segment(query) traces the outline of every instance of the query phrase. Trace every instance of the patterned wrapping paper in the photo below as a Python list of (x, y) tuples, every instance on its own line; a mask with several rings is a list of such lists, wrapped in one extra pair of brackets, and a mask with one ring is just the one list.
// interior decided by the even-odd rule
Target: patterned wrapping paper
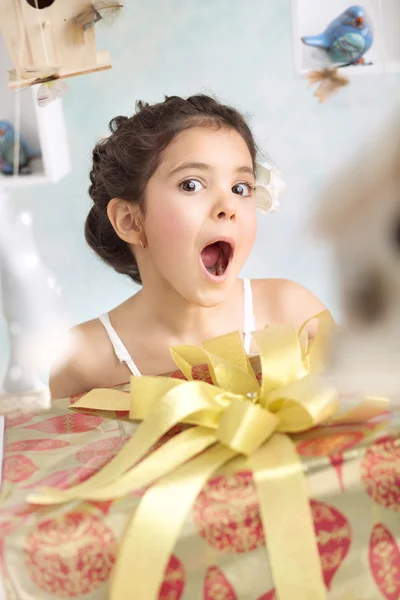
[[(40, 486), (66, 488), (88, 478), (115, 455), (136, 428), (123, 413), (73, 413), (67, 409), (78, 397), (54, 401), (51, 411), (8, 419), (6, 425), (0, 516), (0, 562), (8, 600), (75, 598), (79, 600), (106, 600), (109, 596), (109, 581), (119, 542), (130, 517), (140, 501), (143, 491), (137, 490), (119, 501), (74, 503), (54, 507), (34, 507), (26, 503), (27, 494)], [(351, 425), (320, 427), (295, 437), (297, 449), (302, 458), (309, 486), (316, 535), (329, 600), (400, 600), (400, 419), (388, 414), (377, 420), (357, 426)], [(245, 469), (242, 458), (237, 458), (211, 478), (197, 499), (169, 562), (159, 596), (163, 600), (275, 600), (266, 546), (260, 518), (258, 501), (251, 472)], [(206, 367), (196, 367), (195, 378), (210, 381)], [(258, 359), (252, 359), (253, 369), (259, 373)], [(179, 425), (167, 437), (181, 430)], [(182, 377), (178, 371), (173, 376)]]

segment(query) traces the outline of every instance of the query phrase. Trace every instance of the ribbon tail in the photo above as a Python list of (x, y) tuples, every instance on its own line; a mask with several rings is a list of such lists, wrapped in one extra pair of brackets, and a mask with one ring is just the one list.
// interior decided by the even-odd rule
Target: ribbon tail
[(129, 393), (118, 390), (107, 388), (108, 389), (98, 388), (90, 391), (85, 394), (74, 403), (70, 408), (70, 410), (83, 409), (106, 411), (129, 411), (131, 402)]
[[(365, 397), (358, 402), (354, 407), (346, 411), (344, 410), (332, 419), (332, 423), (336, 424), (337, 423), (341, 424), (348, 423), (359, 423), (367, 421), (380, 415), (388, 410), (393, 410), (390, 404), (390, 400), (386, 398), (374, 397)], [(347, 401), (343, 400), (342, 403), (345, 407)]]
[[(136, 464), (167, 431), (187, 417), (205, 409), (216, 409), (215, 397), (219, 394), (219, 389), (200, 381), (182, 383), (172, 388), (157, 405), (152, 407), (148, 415), (122, 449), (110, 462), (84, 482), (65, 490), (57, 492), (57, 496), (65, 502), (82, 497), (82, 495), (104, 487), (117, 479), (130, 468)], [(146, 378), (136, 377), (130, 385), (134, 388), (138, 387), (144, 395), (146, 388)], [(42, 488), (41, 492), (46, 495), (55, 493), (55, 490)]]
[(326, 600), (326, 594), (307, 489), (300, 459), (290, 438), (283, 434), (275, 434), (268, 442), (247, 458), (252, 470), (260, 502), (261, 517), (266, 538), (271, 569), (278, 600)]
[[(52, 488), (39, 488), (35, 497), (35, 503), (42, 504), (48, 504), (46, 499), (51, 496), (57, 504), (80, 498), (86, 493), (103, 487), (119, 477), (130, 467), (141, 458), (142, 455), (151, 448), (152, 444), (156, 441), (150, 438), (149, 443), (140, 448), (141, 452), (135, 453), (136, 447), (138, 446), (136, 434), (132, 436), (118, 454), (111, 459), (108, 463), (88, 479), (81, 483), (64, 490), (55, 490)], [(32, 502), (33, 495), (29, 495), (28, 501)], [(40, 500), (43, 496), (43, 502)]]
[[(187, 515), (197, 496), (208, 479), (216, 470), (235, 456), (237, 453), (219, 444), (183, 466), (151, 487), (145, 494), (128, 527), (121, 543), (112, 576), (110, 600), (130, 600), (134, 598), (142, 600), (157, 600), (167, 564)], [(151, 535), (150, 531), (157, 532), (156, 539)]]
[[(150, 485), (158, 479), (166, 475), (212, 445), (216, 443), (215, 431), (199, 427), (195, 427), (182, 432), (166, 442), (159, 448), (155, 450), (146, 458), (115, 481), (99, 489), (95, 487), (79, 494), (79, 500), (105, 501), (120, 498), (138, 489), (142, 489)], [(50, 490), (46, 493), (33, 493), (28, 496), (28, 502), (40, 505), (52, 505), (65, 503), (65, 495), (58, 490)]]

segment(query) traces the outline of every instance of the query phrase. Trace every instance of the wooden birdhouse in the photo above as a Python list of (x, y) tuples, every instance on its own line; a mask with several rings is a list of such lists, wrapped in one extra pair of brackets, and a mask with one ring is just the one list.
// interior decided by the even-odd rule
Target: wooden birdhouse
[(332, 348), (330, 371), (341, 391), (394, 396), (400, 399), (400, 378), (398, 374), (398, 366), (400, 362), (400, 118), (389, 120), (388, 127), (378, 137), (359, 150), (355, 161), (350, 161), (346, 169), (338, 173), (324, 192), (316, 226), (319, 237), (331, 244), (335, 266), (335, 273), (340, 295), (343, 320), (345, 327), (338, 335)]
[(12, 89), (31, 85), (41, 80), (72, 77), (111, 68), (109, 51), (97, 51), (94, 24), (102, 15), (88, 0), (1, 0), (0, 19), (0, 28), (15, 68), (10, 73), (8, 87)]

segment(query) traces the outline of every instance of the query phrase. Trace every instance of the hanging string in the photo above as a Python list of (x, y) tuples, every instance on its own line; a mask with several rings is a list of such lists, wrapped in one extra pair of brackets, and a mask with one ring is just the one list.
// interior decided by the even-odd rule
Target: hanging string
[[(21, 118), (21, 98), (20, 93), (17, 92), (14, 96), (14, 141), (13, 164), (13, 177), (19, 177), (20, 152), (20, 140)], [(20, 0), (20, 8), (18, 22), (20, 43), (17, 73), (17, 77), (21, 78), (22, 74), (19, 69), (19, 65), (22, 65), (25, 49), (25, 26), (23, 18), (23, 12), (24, 8), (23, 4), (23, 0)]]
[(46, 62), (47, 66), (51, 65), (50, 64), (47, 48), (44, 32), (42, 25), (38, 0), (35, 0), (36, 13), (37, 17), (38, 24), (41, 36), (41, 39)]

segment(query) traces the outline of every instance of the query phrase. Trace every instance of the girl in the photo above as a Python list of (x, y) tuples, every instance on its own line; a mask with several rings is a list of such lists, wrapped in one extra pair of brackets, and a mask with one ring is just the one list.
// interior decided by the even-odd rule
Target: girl
[(113, 386), (127, 381), (130, 375), (154, 375), (168, 372), (175, 368), (168, 348), (181, 344), (200, 344), (204, 340), (236, 330), (241, 330), (247, 353), (255, 352), (250, 333), (269, 324), (288, 323), (297, 328), (308, 318), (325, 309), (320, 301), (298, 284), (286, 280), (268, 279), (250, 281), (237, 278), (254, 244), (256, 232), (255, 177), (256, 147), (252, 134), (243, 117), (234, 109), (202, 94), (187, 98), (169, 97), (163, 102), (152, 106), (139, 102), (134, 117), (115, 117), (110, 124), (111, 135), (94, 148), (89, 193), (93, 201), (85, 226), (86, 240), (94, 251), (115, 270), (129, 276), (143, 288), (108, 314), (77, 326), (74, 331), (79, 341), (67, 361), (53, 370), (50, 385), (53, 398), (81, 393), (97, 387)]

